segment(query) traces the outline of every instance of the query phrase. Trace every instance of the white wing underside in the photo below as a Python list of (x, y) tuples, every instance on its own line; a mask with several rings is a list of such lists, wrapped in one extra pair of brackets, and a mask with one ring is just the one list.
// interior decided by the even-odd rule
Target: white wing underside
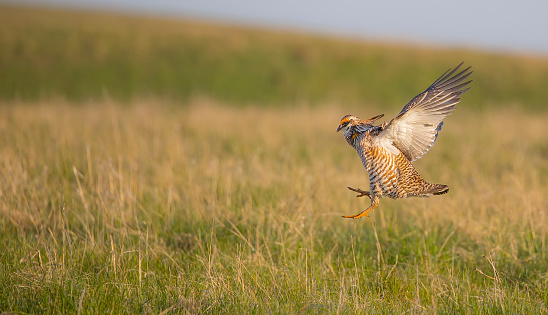
[(417, 160), (425, 154), (434, 144), (443, 126), (443, 120), (455, 109), (455, 105), (460, 101), (460, 96), (470, 88), (465, 88), (472, 80), (464, 82), (472, 72), (468, 72), (469, 67), (456, 74), (462, 63), (453, 70), (450, 69), (439, 78), (429, 87), (422, 93), (413, 98), (402, 110), (384, 129), (377, 137), (374, 137), (375, 144), (383, 147), (390, 152), (397, 155), (401, 152), (411, 161)]

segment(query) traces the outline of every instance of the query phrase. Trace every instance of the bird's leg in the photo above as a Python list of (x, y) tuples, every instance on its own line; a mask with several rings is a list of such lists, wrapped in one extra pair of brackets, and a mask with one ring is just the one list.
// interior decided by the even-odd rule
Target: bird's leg
[(342, 216), (345, 218), (351, 218), (355, 219), (360, 218), (368, 215), (366, 214), (378, 206), (379, 202), (379, 197), (374, 195), (371, 197), (371, 204), (369, 208), (358, 214), (350, 216)]
[(364, 191), (358, 188), (357, 189), (349, 187), (346, 187), (350, 190), (358, 193), (360, 194), (355, 196), (358, 197), (369, 196), (367, 197), (371, 198), (371, 195), (369, 191)]

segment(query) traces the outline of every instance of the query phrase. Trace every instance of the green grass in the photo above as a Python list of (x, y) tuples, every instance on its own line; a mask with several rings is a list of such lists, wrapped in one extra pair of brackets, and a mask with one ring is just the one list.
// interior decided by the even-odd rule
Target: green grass
[(125, 102), (144, 97), (156, 97), (185, 102), (195, 97), (210, 97), (232, 105), (292, 106), (297, 103), (318, 104), (341, 102), (352, 105), (369, 103), (400, 108), (444, 71), (462, 61), (474, 67), (475, 90), (467, 95), (470, 106), (476, 108), (495, 108), (518, 105), (533, 110), (543, 110), (548, 102), (548, 93), (542, 87), (548, 85), (548, 62), (546, 58), (527, 57), (476, 52), (405, 46), (393, 44), (371, 43), (325, 37), (293, 34), (184, 21), (155, 19), (104, 14), (9, 7), (3, 6), (0, 14), (0, 100), (40, 100), (59, 97), (78, 102), (111, 98)]
[[(367, 180), (358, 157), (334, 130), (343, 111), (341, 106), (283, 109), (235, 109), (196, 100), (182, 108), (144, 101), (127, 107), (105, 102), (76, 107), (62, 102), (4, 103), (0, 126), (0, 175), (0, 311), (31, 313), (316, 313), (546, 313), (548, 300), (546, 195), (548, 174), (545, 114), (535, 116), (509, 110), (484, 115), (464, 108), (450, 117), (435, 148), (415, 164), (427, 180), (451, 185), (449, 194), (426, 199), (384, 200), (368, 219), (348, 220), (339, 217), (361, 211), (369, 202), (348, 191), (345, 186), (367, 187)], [(371, 108), (364, 112), (375, 114), (379, 111)], [(509, 129), (508, 125), (520, 126), (519, 130)]]

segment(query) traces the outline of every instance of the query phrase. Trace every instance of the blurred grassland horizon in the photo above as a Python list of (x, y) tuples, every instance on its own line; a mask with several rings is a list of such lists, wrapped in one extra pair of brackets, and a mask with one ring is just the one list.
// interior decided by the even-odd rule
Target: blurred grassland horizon
[(468, 50), (449, 50), (353, 40), (213, 24), (209, 23), (92, 12), (25, 8), (2, 5), (0, 17), (0, 100), (37, 100), (61, 97), (73, 102), (81, 102), (111, 98), (125, 102), (144, 97), (163, 98), (183, 103), (194, 97), (209, 97), (234, 106), (250, 105), (265, 106), (292, 106), (296, 104), (315, 105), (336, 102), (352, 105), (373, 104), (400, 108), (446, 70), (462, 62), (474, 68), (474, 90), (467, 94), (468, 106), (476, 109), (518, 106), (526, 110), (544, 110), (548, 101), (548, 92), (541, 87), (548, 85), (548, 58), (503, 54), (486, 53)]

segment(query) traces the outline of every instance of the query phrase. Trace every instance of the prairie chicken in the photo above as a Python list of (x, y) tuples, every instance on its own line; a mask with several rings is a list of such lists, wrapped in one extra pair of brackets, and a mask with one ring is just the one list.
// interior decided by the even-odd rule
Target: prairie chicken
[(346, 141), (357, 151), (369, 176), (370, 186), (370, 192), (348, 187), (352, 191), (359, 193), (356, 197), (368, 196), (371, 200), (371, 206), (359, 214), (342, 217), (346, 218), (361, 218), (378, 206), (380, 197), (386, 196), (394, 199), (412, 197), (427, 197), (431, 195), (439, 195), (447, 193), (449, 189), (447, 185), (429, 183), (420, 176), (411, 163), (421, 157), (433, 146), (443, 126), (443, 120), (454, 110), (454, 106), (460, 101), (460, 96), (468, 90), (467, 86), (472, 80), (464, 82), (472, 72), (469, 67), (459, 72), (462, 63), (455, 68), (447, 71), (423, 92), (411, 100), (393, 120), (374, 127), (373, 122), (384, 116), (383, 114), (364, 120), (352, 115), (347, 115), (342, 118), (336, 132), (342, 130)]

